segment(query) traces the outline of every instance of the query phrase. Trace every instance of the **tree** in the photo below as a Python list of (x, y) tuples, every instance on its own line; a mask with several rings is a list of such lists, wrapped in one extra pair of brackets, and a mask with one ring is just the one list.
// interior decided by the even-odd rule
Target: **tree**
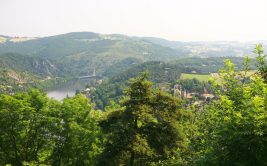
[[(206, 132), (206, 136), (201, 137), (206, 139), (202, 151), (204, 154), (201, 164), (205, 165), (266, 165), (267, 161), (266, 157), (267, 153), (267, 116), (266, 112), (267, 108), (267, 86), (264, 82), (264, 79), (257, 74), (252, 75), (248, 75), (249, 71), (235, 72), (234, 69), (234, 64), (228, 60), (224, 70), (222, 70), (220, 82), (216, 86), (216, 90), (219, 100), (215, 101), (207, 110), (208, 117), (211, 122), (207, 123)], [(212, 126), (208, 126), (209, 123)]]
[(254, 52), (258, 55), (256, 59), (257, 59), (258, 65), (257, 63), (258, 71), (264, 80), (266, 84), (267, 82), (267, 68), (266, 59), (267, 55), (263, 53), (265, 52), (264, 51), (262, 45), (263, 44), (257, 44), (255, 48), (255, 51)]
[(186, 148), (185, 136), (183, 132), (183, 127), (179, 122), (185, 113), (181, 109), (180, 102), (179, 100), (165, 93), (158, 91), (152, 90), (152, 83), (147, 78), (147, 74), (143, 74), (143, 75), (132, 80), (131, 81), (129, 89), (126, 91), (124, 100), (121, 103), (121, 107), (111, 111), (107, 112), (105, 118), (102, 120), (101, 125), (103, 130), (106, 135), (106, 145), (98, 164), (101, 165), (146, 165), (159, 162), (175, 156), (179, 156), (179, 152)]
[(91, 165), (95, 162), (95, 158), (101, 149), (99, 146), (101, 140), (100, 139), (101, 134), (99, 129), (97, 120), (98, 118), (98, 112), (94, 110), (88, 99), (79, 94), (74, 97), (70, 98), (65, 98), (60, 108), (56, 113), (57, 115), (53, 114), (58, 118), (58, 122), (55, 124), (58, 126), (57, 131), (55, 134), (56, 139), (55, 147), (52, 154), (52, 165)]
[(0, 95), (0, 133), (1, 145), (0, 151), (1, 155), (0, 160), (1, 165), (3, 164), (22, 165), (23, 162), (27, 162), (44, 163), (49, 155), (49, 153), (52, 149), (53, 143), (53, 138), (50, 129), (53, 123), (52, 122), (48, 115), (50, 110), (48, 104), (49, 99), (41, 92), (37, 90), (32, 90), (26, 93), (19, 93), (13, 96), (7, 95)]
[(64, 99), (62, 104), (57, 101), (49, 99), (44, 93), (37, 90), (32, 90), (28, 92), (18, 93), (14, 95), (0, 95), (0, 165), (12, 164), (13, 165), (40, 165), (44, 164), (51, 165), (93, 165), (96, 157), (101, 150), (100, 144), (101, 142), (101, 135), (97, 120), (98, 120), (101, 113), (94, 110), (88, 99), (87, 99), (80, 95), (70, 98)]

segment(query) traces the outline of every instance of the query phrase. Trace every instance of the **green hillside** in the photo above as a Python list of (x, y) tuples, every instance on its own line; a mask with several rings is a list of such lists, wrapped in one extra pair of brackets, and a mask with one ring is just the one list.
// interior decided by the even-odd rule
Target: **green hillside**
[[(180, 42), (172, 42), (158, 38), (144, 38), (130, 37), (122, 35), (106, 35), (89, 32), (74, 32), (55, 36), (36, 38), (29, 38), (25, 37), (21, 38), (15, 37), (1, 36), (0, 49), (0, 60), (1, 78), (5, 85), (18, 85), (19, 83), (36, 82), (47, 79), (47, 77), (54, 78), (60, 77), (64, 79), (69, 78), (74, 78), (83, 75), (91, 75), (95, 69), (97, 75), (101, 75), (105, 78), (110, 78), (119, 74), (130, 76), (124, 79), (127, 79), (136, 76), (138, 72), (143, 71), (147, 69), (152, 70), (155, 75), (151, 78), (157, 82), (171, 79), (177, 79), (176, 74), (172, 75), (172, 70), (169, 66), (177, 66), (187, 70), (181, 72), (190, 72), (195, 71), (199, 73), (217, 72), (217, 70), (223, 67), (225, 58), (215, 57), (204, 58), (198, 57), (187, 57), (192, 55), (187, 47), (190, 43)], [(157, 61), (161, 63), (168, 63), (167, 67), (163, 68), (159, 65), (155, 65), (153, 69), (151, 65), (147, 65), (146, 62)], [(241, 68), (243, 59), (244, 58), (232, 57), (232, 61), (236, 64), (237, 68)], [(191, 43), (196, 46), (199, 43)], [(161, 73), (169, 72), (167, 75)], [(181, 73), (180, 68), (177, 72)], [(164, 68), (170, 68), (170, 70)]]
[[(171, 63), (176, 64), (180, 64), (185, 66), (186, 67), (194, 68), (197, 73), (205, 73), (216, 72), (220, 69), (224, 67), (224, 63), (226, 59), (230, 59), (235, 65), (236, 69), (241, 69), (242, 71), (244, 57), (211, 57), (205, 58), (195, 57), (191, 57), (189, 58), (183, 58), (176, 61), (171, 62)], [(255, 59), (253, 59), (251, 60), (250, 69), (254, 70), (256, 67), (256, 63)]]
[(44, 89), (55, 86), (54, 85), (65, 80), (62, 78), (54, 79), (59, 76), (62, 77), (66, 77), (66, 74), (64, 74), (64, 70), (61, 70), (61, 65), (54, 63), (51, 61), (38, 57), (33, 57), (25, 55), (13, 53), (8, 53), (4, 54), (0, 54), (0, 92), (13, 92), (23, 90), (34, 87)]
[(31, 72), (31, 73), (45, 76), (49, 75), (60, 74), (61, 72), (58, 68), (58, 64), (55, 63), (50, 60), (44, 59), (45, 58), (36, 57), (25, 55), (14, 53), (3, 53), (5, 54), (0, 54), (0, 68), (5, 69), (11, 69), (16, 71), (20, 71)]
[[(149, 61), (162, 61), (164, 62), (183, 61), (183, 64), (187, 66), (186, 61), (190, 63), (191, 67), (196, 67), (202, 72), (206, 72), (210, 67), (215, 68), (218, 63), (222, 65), (220, 57), (238, 56), (242, 53), (251, 54), (251, 48), (252, 44), (248, 43), (228, 42), (211, 42), (207, 43), (199, 42), (184, 42), (170, 41), (159, 38), (144, 38), (132, 37), (121, 35), (106, 35), (89, 32), (73, 32), (65, 34), (47, 37), (33, 38), (15, 38), (5, 36), (1, 36), (0, 49), (0, 54), (9, 52), (23, 54), (46, 59), (55, 63), (62, 64), (61, 69), (70, 75), (74, 76), (91, 74), (95, 67), (97, 75), (103, 75), (108, 76), (112, 74), (116, 74), (120, 72), (128, 69), (134, 65)], [(215, 59), (211, 59), (213, 65), (199, 57), (216, 57)], [(236, 59), (238, 63), (240, 60)], [(187, 58), (194, 56), (193, 58)]]
[(193, 69), (185, 68), (181, 65), (178, 65), (161, 62), (157, 61), (152, 61), (154, 62), (148, 62), (137, 65), (135, 65), (131, 68), (125, 71), (123, 71), (117, 74), (112, 76), (103, 83), (97, 87), (95, 92), (93, 92), (93, 99), (96, 104), (97, 107), (103, 109), (109, 102), (109, 100), (118, 100), (121, 96), (123, 93), (123, 91), (128, 84), (129, 82), (128, 80), (137, 76), (141, 73), (147, 71), (150, 73), (149, 78), (158, 85), (163, 82), (173, 82), (177, 80), (180, 77), (181, 73), (190, 71)]
[(106, 71), (108, 67), (129, 58), (134, 58), (140, 62), (144, 62), (153, 60), (166, 61), (177, 59), (182, 56), (182, 53), (176, 50), (149, 42), (121, 35), (104, 35), (88, 32), (79, 32), (75, 33), (71, 33), (60, 35), (35, 39), (22, 42), (5, 42), (0, 44), (0, 53), (12, 52), (45, 58), (51, 60), (62, 63), (66, 67), (67, 67), (70, 73), (82, 75), (87, 74), (93, 71), (93, 68), (96, 68), (97, 73), (101, 74)]

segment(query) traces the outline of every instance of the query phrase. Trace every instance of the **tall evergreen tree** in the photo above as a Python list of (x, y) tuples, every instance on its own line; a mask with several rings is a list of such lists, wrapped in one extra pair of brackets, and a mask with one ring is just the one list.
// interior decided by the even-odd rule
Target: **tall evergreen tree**
[(267, 55), (265, 54), (264, 53), (263, 47), (262, 44), (257, 44), (255, 48), (255, 51), (254, 52), (258, 55), (256, 59), (257, 59), (258, 65), (257, 63), (258, 71), (264, 80), (265, 83), (267, 83), (267, 65), (266, 61)]
[(165, 93), (156, 91), (152, 88), (152, 84), (148, 79), (147, 73), (143, 75), (131, 81), (129, 89), (126, 91), (125, 98), (121, 103), (121, 107), (107, 113), (106, 117), (101, 124), (103, 130), (107, 135), (107, 140), (104, 152), (103, 153), (99, 165), (147, 165), (166, 160), (174, 156), (179, 156), (179, 152), (186, 148), (185, 137), (182, 126), (179, 122), (185, 113), (181, 110), (180, 101)]

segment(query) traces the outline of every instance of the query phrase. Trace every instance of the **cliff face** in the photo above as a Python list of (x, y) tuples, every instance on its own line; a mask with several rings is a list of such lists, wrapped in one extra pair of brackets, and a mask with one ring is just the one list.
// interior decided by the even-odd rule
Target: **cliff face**
[(50, 79), (60, 75), (61, 72), (58, 69), (56, 64), (55, 64), (49, 60), (38, 57), (33, 57), (31, 56), (12, 53), (7, 53), (5, 54), (0, 54), (0, 92), (9, 92), (9, 93), (19, 89), (26, 89), (32, 87), (36, 87), (36, 85), (42, 82), (43, 84)]
[(53, 63), (49, 60), (38, 57), (36, 57), (24, 55), (13, 53), (8, 53), (4, 54), (0, 54), (0, 69), (11, 70), (15, 71), (16, 72), (24, 72), (33, 74), (41, 76), (48, 76), (46, 75), (52, 76), (60, 73), (59, 72), (59, 71), (56, 64)]
[(32, 59), (32, 61), (30, 62), (34, 70), (38, 72), (38, 73), (42, 73), (46, 75), (52, 76), (54, 74), (58, 71), (58, 69), (52, 62), (48, 60), (38, 59)]

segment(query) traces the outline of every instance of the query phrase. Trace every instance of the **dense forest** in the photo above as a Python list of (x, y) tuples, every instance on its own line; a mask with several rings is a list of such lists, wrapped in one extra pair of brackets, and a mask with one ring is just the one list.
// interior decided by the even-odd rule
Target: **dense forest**
[[(81, 94), (58, 101), (48, 98), (44, 92), (34, 89), (24, 92), (20, 92), (13, 94), (0, 94), (0, 165), (97, 165), (101, 166), (108, 165), (113, 166), (121, 165), (138, 166), (145, 165), (158, 166), (195, 165), (243, 165), (267, 165), (267, 75), (266, 56), (261, 45), (257, 45), (255, 49), (257, 71), (252, 74), (248, 74), (251, 69), (251, 59), (245, 58), (241, 67), (237, 68), (231, 60), (226, 60), (224, 66), (219, 72), (219, 77), (210, 81), (211, 88), (217, 98), (198, 107), (188, 104), (182, 99), (159, 89), (156, 83), (169, 80), (177, 81), (177, 76), (189, 68), (184, 68), (179, 65), (174, 65), (157, 62), (146, 63), (141, 66), (148, 71), (141, 74), (140, 67), (129, 69), (125, 74), (116, 75), (109, 80), (114, 83), (123, 83), (118, 86), (111, 84), (105, 84), (101, 85), (98, 96), (103, 97), (99, 94), (116, 90), (121, 96), (116, 100), (112, 100), (104, 104), (95, 103), (86, 98)], [(195, 80), (191, 82), (179, 82), (185, 86), (200, 85)], [(105, 100), (112, 99), (112, 95), (106, 94)], [(102, 110), (98, 110), (96, 106), (101, 104)]]
[[(201, 74), (214, 73), (218, 72), (219, 69), (223, 68), (225, 59), (230, 59), (235, 65), (235, 70), (242, 70), (244, 58), (234, 57), (223, 58), (216, 57), (218, 58), (186, 58), (176, 61), (171, 62), (153, 61), (143, 63), (139, 64), (136, 64), (127, 70), (123, 70), (123, 67), (118, 67), (130, 64), (126, 62), (132, 62), (133, 60), (128, 59), (120, 64), (115, 64), (117, 71), (112, 73), (110, 72), (106, 73), (107, 79), (104, 80), (103, 84), (97, 86), (96, 90), (92, 92), (92, 99), (94, 103), (96, 103), (97, 108), (104, 109), (105, 106), (107, 106), (110, 100), (119, 101), (122, 97), (123, 91), (129, 84), (129, 79), (138, 76), (141, 72), (145, 71), (149, 72), (149, 79), (154, 83), (154, 87), (159, 87), (163, 83), (169, 84), (167, 86), (172, 86), (178, 83), (184, 87), (191, 92), (202, 92), (204, 88), (210, 89), (210, 85), (201, 82), (195, 79), (183, 80), (179, 79), (182, 73), (189, 73), (196, 72)], [(251, 59), (250, 69), (255, 71), (256, 65), (255, 59)], [(110, 71), (114, 70), (110, 67)]]

